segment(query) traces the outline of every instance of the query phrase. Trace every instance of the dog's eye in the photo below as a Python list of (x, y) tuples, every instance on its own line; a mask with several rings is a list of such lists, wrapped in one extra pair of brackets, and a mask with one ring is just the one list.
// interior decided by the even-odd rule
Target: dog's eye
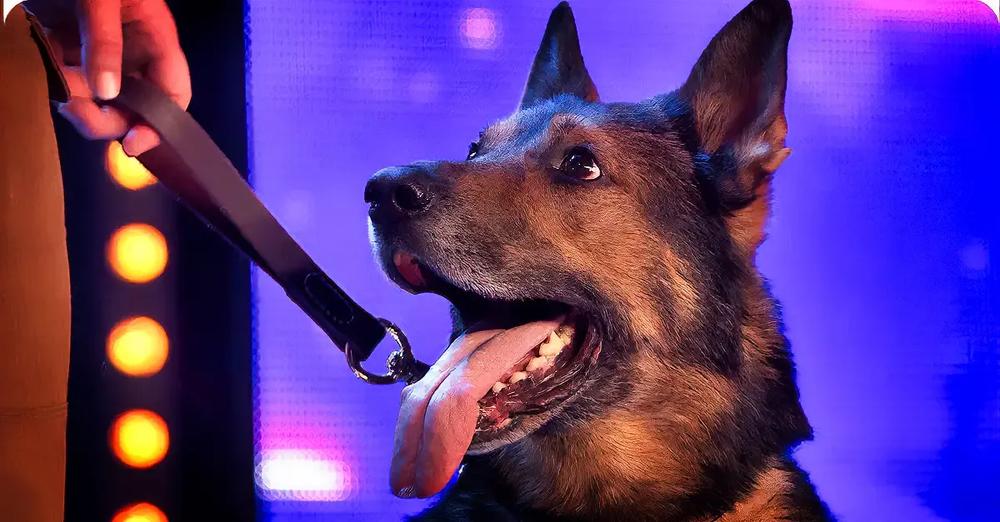
[(590, 150), (584, 147), (574, 147), (566, 153), (559, 168), (560, 171), (564, 174), (580, 180), (589, 181), (598, 179), (602, 174), (600, 167), (597, 165), (596, 158)]
[(470, 160), (474, 158), (478, 155), (479, 151), (479, 142), (472, 142), (469, 146), (469, 150), (467, 156), (466, 161)]

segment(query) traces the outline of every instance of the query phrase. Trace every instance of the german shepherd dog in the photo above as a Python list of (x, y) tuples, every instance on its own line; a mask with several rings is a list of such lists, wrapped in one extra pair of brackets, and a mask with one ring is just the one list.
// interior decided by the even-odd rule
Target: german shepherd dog
[(800, 404), (794, 369), (777, 306), (754, 262), (769, 212), (772, 174), (791, 152), (785, 146), (786, 54), (792, 23), (788, 0), (754, 0), (715, 36), (680, 89), (636, 103), (603, 103), (585, 67), (572, 12), (565, 2), (553, 10), (516, 113), (485, 128), (463, 161), (422, 162), (380, 170), (365, 186), (375, 253), (390, 278), (408, 291), (439, 293), (453, 304), (454, 333), (449, 347), (422, 380), (404, 389), (395, 439), (390, 485), (399, 497), (429, 497), (446, 488), (461, 465), (455, 484), (415, 520), (472, 521), (547, 520), (819, 521), (832, 519), (807, 477), (789, 455), (792, 448), (812, 434)]

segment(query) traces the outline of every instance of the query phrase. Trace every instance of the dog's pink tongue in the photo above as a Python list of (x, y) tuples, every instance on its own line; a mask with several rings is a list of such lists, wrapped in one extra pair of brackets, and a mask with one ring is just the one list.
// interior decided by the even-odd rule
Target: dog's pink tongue
[(405, 388), (395, 433), (394, 452), (390, 473), (390, 484), (395, 494), (404, 497), (427, 497), (438, 493), (448, 482), (461, 462), (473, 438), (479, 411), (478, 402), (498, 380), (521, 358), (540, 343), (560, 325), (560, 319), (531, 322), (508, 330), (491, 329), (467, 333), (455, 340), (421, 380)]

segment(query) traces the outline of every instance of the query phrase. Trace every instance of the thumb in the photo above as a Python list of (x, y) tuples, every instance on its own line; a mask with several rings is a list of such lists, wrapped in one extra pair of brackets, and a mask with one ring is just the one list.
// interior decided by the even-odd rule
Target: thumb
[(122, 39), (121, 0), (80, 0), (78, 4), (79, 25), (83, 55), (83, 66), (85, 75), (93, 93), (100, 99), (107, 100), (117, 96), (120, 89), (122, 62)]

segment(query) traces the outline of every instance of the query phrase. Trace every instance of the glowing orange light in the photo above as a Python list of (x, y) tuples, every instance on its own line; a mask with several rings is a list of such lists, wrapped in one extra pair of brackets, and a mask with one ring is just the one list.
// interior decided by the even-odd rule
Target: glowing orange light
[(108, 360), (120, 371), (128, 375), (139, 377), (144, 377), (153, 375), (160, 371), (164, 365), (168, 356), (169, 346), (168, 336), (162, 326), (154, 320), (148, 317), (141, 316), (123, 320), (116, 325), (109, 334), (106, 347)]
[(138, 190), (156, 183), (156, 179), (139, 160), (127, 155), (118, 141), (113, 140), (108, 143), (105, 159), (105, 167), (110, 176), (121, 186), (130, 190)]
[(152, 504), (146, 502), (142, 502), (127, 506), (118, 511), (113, 517), (112, 522), (168, 522), (168, 519), (162, 511)]
[(107, 255), (109, 263), (116, 274), (124, 280), (135, 283), (146, 283), (161, 275), (165, 268), (168, 260), (168, 250), (164, 236), (156, 228), (146, 224), (134, 223), (119, 228), (112, 236), (108, 244)]
[(136, 409), (125, 412), (116, 419), (111, 429), (111, 447), (117, 457), (126, 465), (137, 468), (148, 468), (160, 462), (166, 454), (169, 447), (169, 435), (167, 425), (161, 417), (152, 411)]

